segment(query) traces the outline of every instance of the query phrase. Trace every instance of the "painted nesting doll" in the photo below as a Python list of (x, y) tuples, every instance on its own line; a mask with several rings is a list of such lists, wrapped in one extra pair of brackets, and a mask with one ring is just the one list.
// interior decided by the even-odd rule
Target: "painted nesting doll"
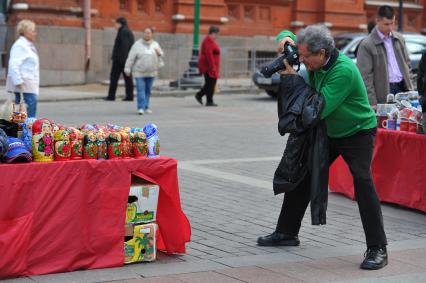
[(121, 137), (122, 149), (122, 154), (123, 158), (128, 158), (132, 157), (132, 149), (131, 145), (130, 136), (127, 132), (121, 131), (120, 133)]
[(106, 138), (106, 133), (102, 131), (99, 131), (97, 134), (97, 159), (106, 159), (108, 158), (108, 154)]
[(113, 159), (122, 158), (123, 154), (122, 146), (121, 141), (121, 134), (118, 132), (110, 132), (110, 133), (108, 136), (108, 155), (109, 159)]
[(133, 138), (132, 139), (132, 144), (134, 155), (137, 158), (142, 157), (146, 157), (147, 155), (147, 147), (146, 136), (144, 132), (136, 132), (132, 134)]
[(159, 141), (158, 132), (157, 126), (154, 124), (148, 124), (144, 126), (143, 130), (146, 135), (147, 141), (148, 153), (148, 157), (154, 157), (159, 156), (160, 149), (160, 145)]
[(92, 131), (90, 131), (86, 133), (84, 137), (84, 144), (83, 155), (84, 159), (97, 159), (97, 136), (96, 132)]
[(59, 161), (70, 160), (71, 156), (71, 145), (69, 132), (66, 130), (59, 130), (57, 131), (56, 131), (54, 136), (55, 144), (55, 160)]
[(70, 136), (71, 150), (71, 154), (70, 158), (73, 160), (79, 160), (83, 158), (83, 147), (84, 135), (81, 131), (76, 128), (72, 127), (70, 127), (66, 130), (68, 130)]
[(28, 118), (25, 121), (24, 125), (23, 123), (23, 138), (22, 138), (25, 145), (28, 150), (28, 151), (32, 152), (32, 127), (33, 123), (38, 119), (34, 118)]
[(49, 162), (54, 160), (54, 139), (53, 135), (51, 122), (47, 119), (38, 119), (33, 123), (32, 130), (33, 134), (32, 139), (32, 144), (33, 160), (37, 162)]

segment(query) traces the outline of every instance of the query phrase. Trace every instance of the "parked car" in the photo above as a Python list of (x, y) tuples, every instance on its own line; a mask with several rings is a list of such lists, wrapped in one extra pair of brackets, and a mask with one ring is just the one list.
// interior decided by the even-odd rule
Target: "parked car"
[[(410, 56), (411, 66), (413, 75), (412, 80), (414, 85), (416, 85), (416, 81), (419, 62), (422, 54), (426, 49), (426, 36), (415, 33), (403, 33)], [(344, 54), (356, 62), (356, 56), (357, 48), (363, 38), (368, 35), (365, 33), (339, 33), (334, 38), (336, 48), (340, 50)], [(265, 78), (257, 69), (252, 78), (254, 84), (259, 88), (266, 91), (268, 95), (274, 98), (278, 95), (279, 90), (280, 76), (276, 73), (270, 78)], [(306, 81), (308, 76), (304, 64), (301, 64), (299, 73)]]

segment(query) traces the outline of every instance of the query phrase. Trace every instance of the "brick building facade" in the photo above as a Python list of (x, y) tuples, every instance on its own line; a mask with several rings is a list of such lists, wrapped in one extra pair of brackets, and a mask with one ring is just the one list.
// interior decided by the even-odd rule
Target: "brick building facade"
[[(157, 40), (164, 46), (171, 48), (175, 46), (192, 46), (192, 38), (194, 14), (194, 0), (90, 0), (91, 23), (90, 28), (90, 65), (86, 65), (87, 49), (87, 40), (83, 17), (85, 0), (13, 0), (9, 2), (7, 22), (6, 51), (15, 39), (14, 27), (20, 19), (28, 18), (34, 20), (38, 26), (37, 46), (41, 56), (42, 82), (45, 85), (79, 83), (107, 79), (110, 65), (109, 58), (116, 32), (113, 28), (115, 19), (120, 16), (126, 17), (137, 38), (146, 26), (155, 27)], [(210, 25), (218, 25), (221, 29), (221, 45), (226, 46), (255, 46), (259, 49), (273, 50), (275, 47), (270, 38), (282, 29), (296, 30), (312, 23), (325, 23), (333, 32), (346, 31), (365, 31), (367, 21), (373, 20), (378, 6), (385, 4), (393, 5), (398, 12), (398, 1), (349, 0), (201, 0), (200, 19), (200, 32), (203, 36)], [(426, 0), (404, 1), (404, 31), (421, 32), (426, 30)], [(169, 62), (173, 62), (173, 57), (168, 57)]]

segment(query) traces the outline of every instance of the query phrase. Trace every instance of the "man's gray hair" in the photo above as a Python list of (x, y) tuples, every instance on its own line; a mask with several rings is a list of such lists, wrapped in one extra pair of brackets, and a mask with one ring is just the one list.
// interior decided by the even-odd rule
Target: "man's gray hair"
[(321, 49), (325, 49), (326, 57), (330, 57), (331, 52), (335, 47), (334, 40), (330, 32), (326, 26), (321, 24), (316, 24), (314, 25), (310, 25), (305, 28), (300, 30), (297, 36), (297, 45), (302, 44), (306, 45), (307, 49), (314, 54), (318, 54)]

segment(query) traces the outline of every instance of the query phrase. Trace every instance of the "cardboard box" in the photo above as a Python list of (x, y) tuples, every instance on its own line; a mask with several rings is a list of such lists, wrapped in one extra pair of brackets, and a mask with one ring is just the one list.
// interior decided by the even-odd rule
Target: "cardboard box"
[(126, 264), (130, 263), (139, 262), (148, 262), (156, 260), (156, 237), (157, 225), (154, 223), (150, 223), (146, 224), (138, 225), (134, 226), (133, 237), (132, 239), (124, 243), (124, 255)]
[(125, 224), (125, 237), (133, 237), (134, 231), (134, 225), (130, 223), (126, 223), (128, 224)]
[(156, 221), (157, 209), (159, 193), (159, 186), (151, 183), (135, 176), (132, 176), (132, 183), (130, 188), (129, 197), (129, 202), (127, 208), (126, 219), (126, 223), (147, 223)]

